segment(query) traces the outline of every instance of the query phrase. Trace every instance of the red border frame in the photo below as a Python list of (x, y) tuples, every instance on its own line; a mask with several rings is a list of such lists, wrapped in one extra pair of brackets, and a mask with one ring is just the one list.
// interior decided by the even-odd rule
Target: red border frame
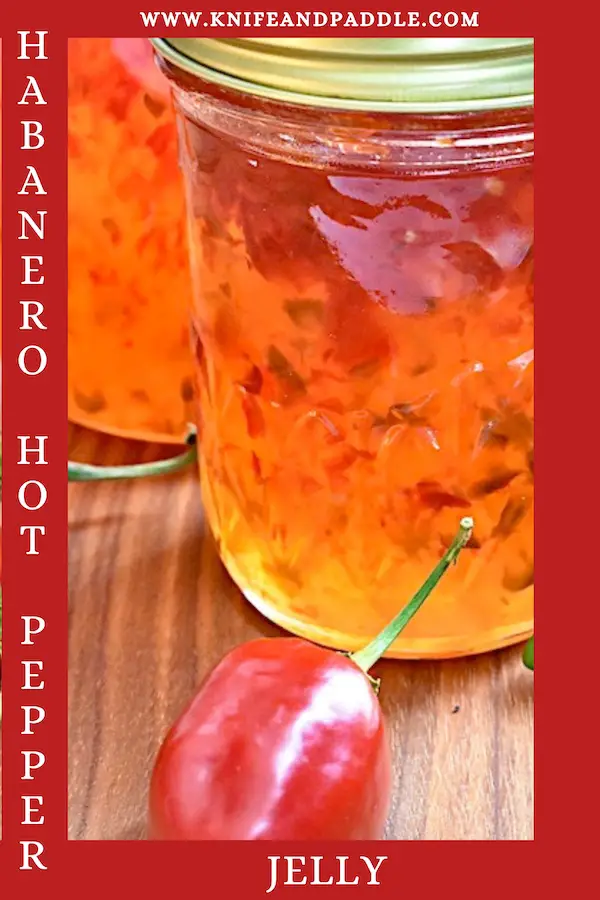
[[(264, 897), (267, 853), (320, 853), (323, 845), (278, 845), (269, 849), (251, 844), (196, 845), (66, 841), (66, 490), (64, 468), (66, 453), (66, 36), (150, 35), (137, 18), (140, 7), (200, 8), (205, 4), (149, 4), (124, 0), (50, 8), (43, 0), (13, 1), (0, 12), (4, 70), (3, 133), (3, 433), (4, 437), (3, 538), (4, 581), (3, 748), (4, 838), (0, 847), (0, 884), (5, 897), (31, 896), (55, 886), (66, 897), (105, 897), (109, 888), (115, 897), (160, 897), (178, 887), (210, 898), (241, 888), (243, 897)], [(587, 560), (595, 560), (595, 401), (588, 386), (595, 382), (595, 282), (588, 270), (595, 251), (594, 142), (585, 129), (594, 125), (594, 29), (583, 4), (560, 7), (484, 0), (466, 3), (430, 3), (427, 8), (480, 10), (479, 36), (534, 36), (536, 40), (537, 239), (538, 247), (536, 342), (538, 351), (536, 541), (538, 606), (537, 610), (536, 741), (536, 836), (534, 843), (557, 852), (543, 857), (553, 871), (566, 856), (581, 863), (562, 867), (571, 892), (586, 879), (587, 846), (593, 841), (595, 744), (586, 738), (585, 723), (594, 717), (585, 688), (594, 681), (594, 581), (583, 583)], [(39, 78), (49, 103), (44, 113), (47, 147), (36, 155), (48, 192), (49, 226), (44, 248), (48, 331), (41, 335), (52, 363), (44, 376), (24, 382), (13, 361), (23, 342), (17, 321), (21, 246), (15, 241), (16, 186), (23, 173), (14, 103), (23, 69), (17, 69), (10, 42), (17, 29), (49, 29), (51, 56)], [(500, 850), (454, 846), (403, 848), (393, 841), (375, 847), (390, 858), (385, 880), (375, 896), (392, 898), (410, 891), (428, 896), (528, 891), (537, 887), (536, 854), (527, 848)], [(18, 872), (21, 761), (19, 617), (25, 609), (46, 610), (51, 624), (40, 647), (48, 674), (44, 702), (48, 713), (43, 739), (48, 755), (43, 784), (47, 822), (43, 827), (48, 871)], [(24, 516), (15, 496), (23, 477), (16, 464), (14, 435), (49, 433), (49, 464), (43, 478), (52, 497), (44, 511), (48, 532), (44, 558), (25, 558), (17, 528)], [(421, 36), (457, 36), (457, 31), (422, 29)], [(343, 845), (328, 845), (327, 853), (343, 853)], [(340, 8), (306, 3), (301, 9)], [(356, 2), (345, 9), (370, 8)], [(368, 29), (351, 35), (381, 34)], [(355, 888), (353, 896), (372, 894)], [(247, 9), (277, 8), (251, 4)], [(407, 8), (426, 10), (419, 2)], [(354, 843), (345, 852), (357, 853)]]
[[(3, 315), (2, 344), (3, 378), (3, 679), (3, 867), (18, 868), (19, 840), (35, 840), (36, 827), (14, 827), (23, 817), (21, 794), (42, 795), (45, 824), (37, 827), (47, 835), (48, 849), (56, 847), (66, 827), (66, 754), (67, 554), (67, 483), (65, 462), (67, 451), (66, 355), (67, 321), (67, 285), (66, 42), (62, 37), (47, 44), (48, 60), (18, 60), (19, 39), (15, 32), (12, 38), (3, 38), (3, 120), (2, 189), (3, 209)], [(18, 465), (20, 450), (16, 435), (47, 435), (46, 452), (47, 465)], [(20, 508), (17, 496), (21, 484), (31, 479), (40, 480), (47, 488), (48, 502), (36, 513)], [(28, 377), (16, 364), (21, 349), (29, 345), (38, 345), (46, 352), (48, 364), (41, 374)], [(39, 300), (45, 308), (41, 318), (47, 330), (20, 331), (21, 313), (20, 300)], [(37, 210), (47, 210), (44, 240), (28, 231), (28, 240), (20, 240), (19, 209), (28, 211), (35, 222)], [(46, 709), (46, 719), (32, 736), (22, 736), (22, 704), (39, 704)], [(39, 751), (55, 763), (41, 767), (32, 782), (21, 781), (23, 760), (20, 751)], [(45, 144), (38, 149), (20, 150), (24, 135), (21, 121), (30, 119), (41, 122)], [(23, 646), (23, 616), (42, 616), (46, 621), (45, 630), (35, 638), (33, 646)], [(37, 79), (47, 104), (18, 106), (29, 74)], [(44, 277), (44, 283), (23, 287), (23, 253), (44, 258), (32, 280)], [(19, 196), (29, 165), (34, 166), (47, 195)], [(45, 526), (46, 534), (38, 538), (39, 556), (26, 556), (28, 537), (19, 533), (22, 525)], [(43, 689), (23, 691), (23, 660), (43, 661), (43, 673), (35, 669), (30, 681), (37, 685), (43, 679)]]

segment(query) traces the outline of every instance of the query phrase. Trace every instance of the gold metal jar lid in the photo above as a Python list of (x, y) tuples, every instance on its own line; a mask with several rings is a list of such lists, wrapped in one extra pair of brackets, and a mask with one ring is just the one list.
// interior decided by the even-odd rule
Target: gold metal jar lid
[(332, 39), (191, 39), (151, 39), (156, 51), (174, 65), (207, 81), (239, 91), (284, 102), (324, 107), (362, 110), (436, 113), (490, 110), (532, 106), (533, 102), (533, 39), (526, 38)]

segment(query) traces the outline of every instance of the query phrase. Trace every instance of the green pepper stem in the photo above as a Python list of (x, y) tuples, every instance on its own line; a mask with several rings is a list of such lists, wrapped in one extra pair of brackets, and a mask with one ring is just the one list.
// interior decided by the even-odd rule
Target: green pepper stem
[(177, 456), (162, 460), (147, 463), (117, 466), (98, 466), (68, 461), (68, 481), (73, 482), (79, 482), (126, 479), (133, 479), (160, 476), (176, 472), (188, 466), (197, 459), (196, 436), (195, 432), (191, 432), (185, 442), (190, 445), (190, 449)]
[(526, 667), (532, 671), (534, 670), (534, 637), (532, 636), (528, 641), (524, 649), (523, 656), (523, 663)]
[(421, 587), (409, 602), (391, 622), (364, 648), (350, 655), (350, 659), (366, 674), (375, 663), (382, 657), (423, 604), (449, 567), (456, 561), (461, 551), (470, 539), (474, 527), (473, 518), (466, 517), (461, 520), (459, 531), (451, 545)]

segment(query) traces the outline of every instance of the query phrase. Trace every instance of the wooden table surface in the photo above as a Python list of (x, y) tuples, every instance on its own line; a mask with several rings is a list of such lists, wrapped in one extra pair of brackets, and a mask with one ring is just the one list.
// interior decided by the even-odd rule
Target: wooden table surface
[[(161, 738), (191, 696), (200, 678), (231, 648), (248, 639), (280, 633), (244, 600), (221, 565), (203, 518), (195, 472), (133, 482), (70, 484), (70, 835), (74, 839), (143, 839), (148, 775)], [(401, 840), (533, 840), (533, 687), (531, 674), (520, 664), (520, 647), (471, 659), (434, 663), (384, 661), (375, 670), (384, 680), (380, 699), (391, 727), (394, 759), (394, 796), (386, 837)], [(70, 458), (103, 464), (145, 461), (174, 451), (106, 437), (72, 427)]]

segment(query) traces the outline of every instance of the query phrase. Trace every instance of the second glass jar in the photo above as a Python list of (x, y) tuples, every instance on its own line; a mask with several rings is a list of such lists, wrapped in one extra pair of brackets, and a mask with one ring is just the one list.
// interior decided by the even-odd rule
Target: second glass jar
[(190, 290), (182, 179), (177, 163), (176, 125), (167, 82), (156, 67), (151, 45), (144, 39), (77, 38), (69, 40), (69, 202), (69, 344), (68, 417), (78, 424), (131, 438), (180, 444), (192, 417), (191, 397), (193, 392), (187, 317)]

